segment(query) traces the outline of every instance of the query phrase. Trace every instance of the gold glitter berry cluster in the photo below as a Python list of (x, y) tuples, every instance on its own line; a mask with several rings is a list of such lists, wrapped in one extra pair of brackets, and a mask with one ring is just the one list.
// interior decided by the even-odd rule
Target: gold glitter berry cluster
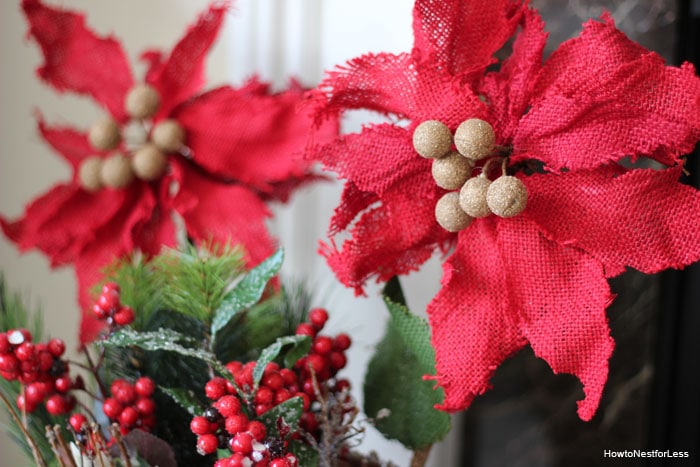
[[(518, 215), (525, 209), (528, 195), (526, 187), (518, 178), (506, 174), (507, 158), (503, 156), (504, 148), (497, 147), (494, 129), (488, 122), (473, 117), (461, 123), (453, 134), (445, 124), (436, 120), (427, 120), (418, 125), (413, 134), (413, 145), (418, 154), (425, 158), (432, 159), (432, 175), (437, 185), (445, 190), (460, 190), (447, 192), (436, 202), (435, 213), (437, 222), (445, 229), (451, 232), (457, 232), (467, 227), (477, 218), (482, 218), (492, 214), (506, 218)], [(488, 171), (494, 162), (501, 162), (501, 175), (492, 182), (488, 177)], [(479, 161), (484, 161), (478, 176), (471, 176)]]
[(109, 116), (101, 118), (90, 127), (88, 134), (89, 143), (96, 151), (113, 151), (105, 158), (96, 155), (86, 158), (79, 167), (78, 178), (81, 186), (87, 191), (94, 192), (106, 187), (115, 189), (126, 188), (136, 179), (150, 182), (158, 179), (166, 173), (168, 160), (166, 154), (179, 151), (184, 147), (185, 130), (176, 120), (164, 119), (154, 125), (151, 119), (160, 108), (160, 95), (154, 87), (142, 82), (132, 87), (126, 95), (124, 106), (127, 114), (131, 119), (130, 123), (124, 126), (124, 135), (118, 122)]

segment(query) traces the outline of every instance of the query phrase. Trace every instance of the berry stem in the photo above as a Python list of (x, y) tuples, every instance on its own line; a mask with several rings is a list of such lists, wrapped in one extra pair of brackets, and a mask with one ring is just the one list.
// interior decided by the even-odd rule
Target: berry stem
[(1, 390), (0, 392), (0, 397), (5, 405), (9, 413), (19, 428), (26, 440), (29, 445), (33, 455), (35, 461), (38, 466), (42, 467), (46, 467), (46, 464), (40, 453), (40, 452), (34, 441), (28, 432), (25, 425), (24, 425), (15, 412), (15, 411), (11, 404), (5, 396)]
[[(93, 375), (98, 385), (101, 394), (105, 397), (109, 394), (104, 385), (99, 375), (99, 366), (95, 365), (89, 352), (86, 346), (82, 348), (83, 352), (85, 355), (88, 362), (89, 367), (87, 368)], [(102, 360), (103, 354), (100, 357), (100, 365)]]
[(124, 463), (125, 467), (132, 467), (129, 456), (123, 443), (123, 440), (119, 428), (117, 424), (112, 424), (110, 427), (110, 432), (119, 449), (121, 458)]
[(422, 467), (426, 464), (430, 451), (432, 447), (432, 444), (425, 447), (414, 452), (411, 461), (410, 467)]

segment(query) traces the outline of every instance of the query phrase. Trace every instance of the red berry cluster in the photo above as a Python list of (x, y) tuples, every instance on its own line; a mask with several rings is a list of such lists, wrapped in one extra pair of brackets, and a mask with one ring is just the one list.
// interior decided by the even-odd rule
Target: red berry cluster
[(106, 321), (112, 326), (125, 326), (131, 324), (134, 320), (134, 310), (127, 306), (122, 306), (120, 298), (120, 289), (117, 283), (109, 282), (104, 285), (101, 293), (97, 301), (93, 306), (93, 312), (98, 319)]
[(17, 380), (24, 385), (23, 390), (17, 400), (18, 407), (27, 412), (32, 412), (44, 401), (48, 412), (53, 415), (59, 415), (64, 414), (72, 410), (76, 403), (75, 398), (68, 392), (72, 389), (76, 389), (81, 383), (72, 381), (68, 373), (68, 363), (60, 359), (65, 351), (65, 343), (60, 339), (54, 338), (45, 343), (32, 344), (32, 335), (27, 329), (18, 329), (0, 333), (0, 375), (9, 381)]
[[(319, 433), (319, 424), (312, 405), (317, 399), (318, 395), (330, 392), (339, 393), (349, 388), (349, 381), (335, 379), (336, 373), (348, 363), (344, 352), (351, 346), (351, 339), (345, 334), (340, 334), (333, 338), (319, 334), (328, 319), (328, 312), (317, 307), (309, 312), (309, 323), (300, 324), (296, 332), (299, 335), (308, 335), (313, 339), (309, 354), (298, 360), (293, 369), (281, 368), (274, 362), (268, 363), (256, 389), (253, 373), (256, 361), (245, 363), (234, 361), (226, 365), (236, 385), (221, 377), (212, 378), (205, 386), (205, 395), (215, 403), (203, 415), (194, 417), (190, 426), (192, 432), (198, 435), (197, 450), (202, 455), (214, 453), (218, 449), (230, 449), (232, 456), (218, 461), (216, 467), (258, 466), (263, 467), (296, 467), (299, 460), (291, 453), (287, 452), (288, 443), (285, 439), (290, 431), (288, 427), (278, 427), (278, 438), (266, 437), (265, 425), (252, 419), (293, 397), (301, 397), (303, 405), (303, 411), (299, 421), (299, 428), (316, 437)], [(298, 438), (300, 434), (296, 433), (291, 436)], [(237, 388), (244, 394), (239, 395)]]
[(115, 379), (110, 388), (111, 397), (106, 398), (103, 404), (103, 412), (110, 420), (119, 424), (121, 433), (125, 434), (135, 428), (150, 432), (155, 426), (156, 422), (155, 413), (155, 403), (151, 397), (155, 390), (155, 383), (149, 377), (140, 377), (133, 385), (123, 379)]

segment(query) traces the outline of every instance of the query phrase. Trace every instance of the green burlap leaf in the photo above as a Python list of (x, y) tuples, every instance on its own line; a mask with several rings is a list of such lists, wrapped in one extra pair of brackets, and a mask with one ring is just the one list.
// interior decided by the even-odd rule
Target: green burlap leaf
[(402, 304), (403, 297), (397, 280), (391, 279), (384, 291), (384, 300), (391, 315), (385, 334), (369, 364), (364, 386), (364, 410), (369, 417), (376, 417), (383, 410), (388, 410), (388, 416), (377, 417), (376, 428), (390, 439), (396, 439), (411, 450), (419, 450), (443, 438), (450, 431), (450, 419), (449, 415), (434, 408), (435, 404), (441, 403), (444, 396), (441, 389), (433, 389), (433, 382), (423, 380), (423, 376), (435, 373), (435, 360), (434, 351), (430, 343), (430, 329), (426, 320), (414, 315)]

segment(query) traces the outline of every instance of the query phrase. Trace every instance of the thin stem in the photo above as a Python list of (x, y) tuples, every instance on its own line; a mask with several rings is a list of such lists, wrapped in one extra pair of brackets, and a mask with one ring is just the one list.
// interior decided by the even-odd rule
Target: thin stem
[(46, 425), (45, 429), (46, 431), (46, 436), (57, 460), (59, 461), (60, 467), (68, 467), (64, 459), (66, 453), (62, 452), (60, 447), (57, 442), (56, 436), (49, 425)]
[(429, 456), (430, 451), (432, 447), (432, 444), (430, 444), (424, 448), (420, 449), (421, 450), (414, 451), (411, 461), (410, 467), (424, 467), (426, 463)]
[(125, 467), (132, 467), (129, 457), (124, 446), (122, 437), (117, 424), (112, 424), (110, 428), (111, 434), (119, 449), (121, 457), (125, 464)]
[(105, 397), (109, 394), (103, 384), (100, 378), (98, 373), (99, 367), (95, 365), (89, 352), (86, 347), (83, 347), (83, 352), (85, 355), (89, 366), (89, 370), (93, 375), (98, 385), (101, 394)]
[(63, 452), (67, 453), (67, 457), (69, 461), (69, 467), (78, 467), (75, 463), (75, 459), (74, 459), (70, 449), (67, 444), (63, 436), (59, 425), (54, 425), (53, 430), (59, 445), (62, 448)]
[(25, 425), (21, 421), (15, 412), (14, 409), (9, 401), (0, 390), (0, 397), (7, 408), (11, 416), (19, 428), (26, 440), (29, 445), (33, 455), (35, 461), (38, 466), (42, 467), (46, 467), (46, 464), (40, 453), (39, 449), (30, 435), (27, 430)]

